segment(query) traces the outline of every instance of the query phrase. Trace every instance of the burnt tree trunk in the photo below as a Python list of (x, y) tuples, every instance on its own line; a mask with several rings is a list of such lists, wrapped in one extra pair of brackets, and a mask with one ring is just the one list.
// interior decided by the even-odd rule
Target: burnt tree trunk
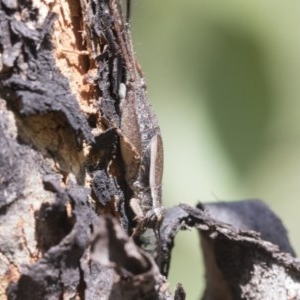
[[(160, 231), (161, 247), (147, 253), (135, 239), (130, 238), (137, 225), (135, 216), (128, 203), (132, 192), (126, 181), (123, 160), (119, 146), (120, 108), (120, 84), (124, 81), (130, 65), (124, 55), (122, 40), (124, 34), (130, 34), (118, 0), (98, 0), (80, 1), (56, 0), (51, 2), (23, 0), (1, 0), (0, 5), (0, 44), (1, 48), (0, 101), (0, 299), (185, 299), (185, 292), (179, 283), (173, 296), (169, 291), (167, 279), (174, 237), (178, 230), (188, 226), (196, 226), (201, 233), (204, 256), (207, 269), (207, 286), (204, 299), (269, 299), (270, 293), (274, 293), (274, 299), (300, 299), (300, 264), (293, 256), (293, 252), (289, 245), (284, 248), (274, 246), (287, 233), (280, 231), (280, 238), (272, 239), (249, 230), (261, 232), (264, 225), (243, 227), (238, 224), (227, 225), (231, 220), (217, 220), (219, 212), (223, 211), (222, 204), (217, 210), (212, 206), (193, 208), (183, 205), (168, 209)], [(267, 226), (272, 231), (277, 224), (282, 229), (282, 225), (272, 219)], [(248, 207), (246, 211), (256, 211), (257, 203)], [(266, 208), (259, 207), (259, 211), (270, 211)], [(221, 296), (214, 291), (220, 287)], [(209, 208), (216, 214), (208, 214)]]

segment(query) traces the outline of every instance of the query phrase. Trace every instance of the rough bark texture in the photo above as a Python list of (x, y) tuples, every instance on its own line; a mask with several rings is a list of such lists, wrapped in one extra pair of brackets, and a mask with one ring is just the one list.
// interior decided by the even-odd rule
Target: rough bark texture
[[(215, 299), (300, 299), (300, 262), (294, 256), (294, 252), (287, 238), (286, 231), (278, 217), (263, 203), (257, 200), (248, 200), (232, 203), (220, 203), (201, 205), (197, 208), (193, 208), (184, 204), (168, 209), (161, 230), (163, 245), (163, 256), (162, 273), (167, 276), (171, 257), (170, 257), (174, 238), (178, 230), (192, 226), (197, 227), (199, 231), (206, 270), (206, 289), (202, 299), (206, 300)], [(256, 227), (256, 231), (252, 230)]]
[(1, 60), (0, 85), (0, 299), (185, 299), (185, 291), (179, 283), (172, 296), (169, 290), (167, 278), (174, 238), (179, 229), (194, 225), (199, 229), (206, 268), (207, 287), (203, 299), (300, 299), (300, 262), (295, 259), (284, 228), (279, 219), (261, 202), (253, 201), (234, 204), (218, 204), (195, 208), (183, 205), (168, 209), (160, 231), (162, 265), (158, 266), (152, 256), (138, 247), (129, 236), (137, 225), (128, 203), (132, 192), (126, 183), (117, 132), (120, 122), (120, 104), (119, 87), (126, 73), (126, 58), (121, 56), (121, 46), (116, 27), (116, 12), (121, 10), (114, 0), (70, 1), (56, 0), (50, 3), (26, 0), (1, 0), (0, 5), (0, 38)]

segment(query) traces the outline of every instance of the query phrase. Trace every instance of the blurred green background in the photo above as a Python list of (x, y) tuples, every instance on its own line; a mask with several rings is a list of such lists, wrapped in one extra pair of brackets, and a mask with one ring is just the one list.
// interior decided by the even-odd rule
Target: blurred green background
[[(300, 1), (293, 1), (183, 0), (133, 0), (132, 26), (135, 50), (147, 78), (149, 96), (158, 116), (165, 145), (164, 204), (169, 206), (183, 202), (194, 205), (198, 202), (260, 198), (267, 202), (282, 219), (289, 231), (291, 240), (296, 252), (300, 252), (300, 236), (297, 231), (299, 222), (300, 171)], [(170, 278), (171, 290), (178, 281), (182, 282), (187, 292), (187, 299), (199, 299), (204, 281), (203, 270), (196, 231), (180, 233), (175, 242)]]

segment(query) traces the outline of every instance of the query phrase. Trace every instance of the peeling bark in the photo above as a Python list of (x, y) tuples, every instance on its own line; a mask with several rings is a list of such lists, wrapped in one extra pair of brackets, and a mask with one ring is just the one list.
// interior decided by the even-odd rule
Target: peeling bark
[[(161, 231), (163, 239), (163, 274), (167, 276), (171, 259), (171, 250), (174, 245), (174, 237), (179, 230), (192, 226), (198, 228), (201, 239), (201, 244), (206, 271), (206, 289), (202, 299), (206, 300), (219, 299), (296, 299), (300, 298), (300, 261), (294, 257), (294, 253), (287, 237), (286, 231), (278, 217), (264, 204), (260, 201), (254, 200), (248, 200), (231, 203), (222, 202), (213, 204), (199, 205), (199, 208), (193, 208), (184, 204), (168, 209)], [(238, 212), (237, 217), (232, 216)]]

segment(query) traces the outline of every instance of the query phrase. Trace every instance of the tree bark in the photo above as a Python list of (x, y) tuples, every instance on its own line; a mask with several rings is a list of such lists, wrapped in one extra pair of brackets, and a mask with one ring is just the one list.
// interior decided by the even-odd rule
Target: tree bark
[[(50, 2), (23, 0), (2, 0), (0, 4), (0, 43), (1, 47), (0, 104), (0, 299), (185, 299), (185, 291), (179, 283), (173, 296), (169, 290), (167, 277), (175, 234), (186, 226), (195, 226), (200, 230), (205, 263), (207, 268), (207, 288), (203, 299), (237, 299), (300, 299), (300, 264), (295, 258), (287, 240), (287, 248), (278, 249), (274, 244), (281, 245), (278, 239), (270, 239), (250, 231), (262, 232), (263, 225), (253, 228), (244, 228), (239, 224), (228, 225), (229, 220), (218, 219), (219, 208), (214, 216), (201, 207), (195, 208), (183, 205), (168, 209), (160, 230), (161, 246), (147, 253), (136, 240), (130, 237), (138, 224), (129, 203), (132, 192), (125, 177), (124, 164), (119, 144), (120, 112), (120, 85), (132, 65), (122, 53), (122, 35), (128, 26), (122, 17), (120, 3), (114, 0), (70, 1), (58, 0)], [(256, 203), (247, 207), (247, 211), (257, 211)], [(225, 292), (220, 296), (215, 293), (216, 285)], [(273, 220), (267, 226), (271, 230), (278, 222)], [(262, 211), (270, 212), (265, 206)], [(162, 257), (161, 265), (157, 258)], [(137, 64), (138, 73), (142, 71)], [(258, 223), (252, 218), (252, 224)], [(213, 205), (206, 208), (213, 210)], [(279, 251), (291, 252), (286, 254)]]

